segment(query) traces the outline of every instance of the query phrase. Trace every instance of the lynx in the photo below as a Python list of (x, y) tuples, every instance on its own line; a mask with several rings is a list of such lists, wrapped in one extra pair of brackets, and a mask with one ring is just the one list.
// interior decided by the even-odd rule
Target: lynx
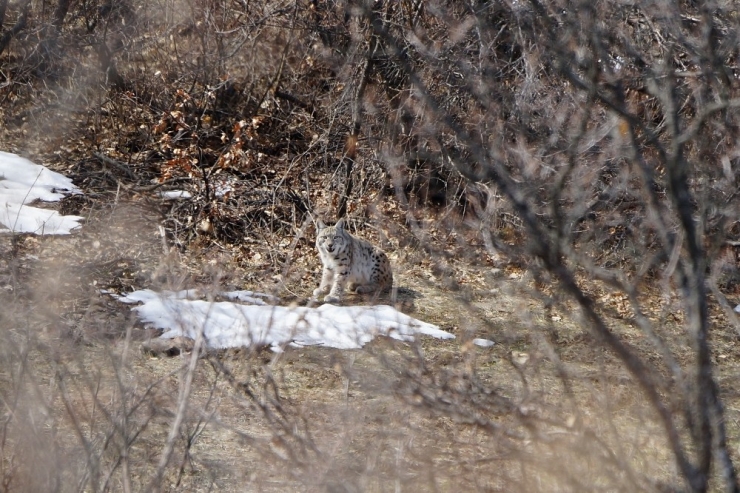
[(371, 293), (390, 290), (393, 282), (392, 272), (389, 260), (384, 252), (365, 240), (352, 236), (345, 228), (345, 219), (340, 219), (335, 226), (328, 227), (320, 222), (316, 242), (316, 246), (323, 264), (323, 271), (320, 286), (314, 290), (314, 298), (329, 291), (329, 293), (323, 300), (332, 304), (340, 301), (346, 287), (358, 294)]

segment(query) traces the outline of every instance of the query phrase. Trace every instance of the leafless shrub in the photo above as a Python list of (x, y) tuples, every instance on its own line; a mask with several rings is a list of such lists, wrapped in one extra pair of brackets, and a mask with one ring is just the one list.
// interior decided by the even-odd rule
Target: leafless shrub
[[(401, 8), (365, 4), (362, 17), (409, 82), (404, 103), (413, 116), (413, 139), (434, 150), (469, 180), (496, 187), (523, 222), (528, 253), (541, 262), (533, 264), (551, 277), (554, 304), (576, 301), (586, 325), (598, 341), (615, 354), (653, 406), (686, 487), (704, 492), (713, 477), (731, 491), (737, 488), (736, 472), (727, 445), (727, 429), (711, 358), (709, 292), (723, 300), (723, 295), (707, 281), (713, 265), (707, 251), (718, 250), (728, 240), (726, 226), (737, 221), (737, 207), (724, 207), (735, 195), (737, 171), (734, 167), (735, 91), (735, 27), (729, 4), (706, 6), (575, 2), (533, 3), (470, 3), (425, 2), (415, 25)], [(617, 330), (601, 298), (605, 292), (619, 293), (629, 300), (632, 319), (662, 357), (650, 362)], [(643, 293), (661, 279), (672, 310), (679, 312), (692, 355), (680, 364), (676, 360), (677, 347)], [(641, 484), (629, 465), (616, 462), (616, 467)], [(511, 250), (509, 244), (493, 241), (496, 252)], [(408, 156), (404, 148), (394, 145), (388, 154)], [(488, 209), (479, 209), (482, 224), (489, 224)], [(542, 422), (527, 431), (542, 434)], [(607, 456), (621, 456), (606, 444)], [(567, 485), (569, 474), (565, 469), (561, 477)], [(478, 390), (463, 401), (472, 403)]]
[[(16, 237), (2, 247), (3, 313), (1, 398), (6, 410), (0, 432), (1, 478), (4, 490), (206, 489), (247, 484), (266, 490), (296, 487), (330, 491), (409, 489), (491, 491), (678, 491), (737, 490), (733, 443), (738, 437), (732, 367), (738, 322), (731, 309), (738, 290), (737, 19), (735, 2), (625, 2), (552, 1), (253, 2), (221, 0), (142, 2), (60, 2), (51, 9), (35, 2), (0, 2), (1, 99), (5, 139), (16, 147), (32, 141), (41, 155), (55, 155), (88, 194), (65, 205), (89, 211), (91, 240), (99, 259), (69, 261), (80, 291), (39, 279), (34, 240)], [(423, 311), (435, 303), (418, 295), (410, 270), (455, 301), (437, 308), (434, 318), (463, 339), (459, 347), (375, 342), (364, 352), (348, 355), (319, 351), (276, 355), (259, 350), (207, 353), (198, 346), (176, 358), (151, 360), (133, 349), (151, 335), (124, 316), (107, 323), (113, 310), (90, 286), (125, 289), (159, 283), (175, 290), (194, 280), (210, 287), (237, 279), (301, 299), (311, 285), (311, 220), (344, 216), (392, 247), (407, 285), (398, 289), (401, 306)], [(165, 230), (144, 231), (150, 257), (117, 251), (138, 226), (131, 216), (162, 219)], [(484, 334), (496, 339), (498, 349), (482, 353), (468, 339)], [(120, 336), (102, 343), (91, 335), (101, 323)], [(162, 202), (159, 191), (188, 191), (191, 199)], [(76, 354), (84, 346), (94, 365)], [(320, 397), (305, 390), (323, 384)]]

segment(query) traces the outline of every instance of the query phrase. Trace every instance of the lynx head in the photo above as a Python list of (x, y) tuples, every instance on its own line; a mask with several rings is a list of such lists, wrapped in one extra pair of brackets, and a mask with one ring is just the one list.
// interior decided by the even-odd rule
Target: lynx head
[(318, 232), (316, 242), (316, 247), (320, 250), (332, 254), (345, 249), (349, 243), (350, 239), (345, 229), (345, 221), (343, 217), (333, 226), (327, 226), (321, 221), (319, 221), (318, 228)]

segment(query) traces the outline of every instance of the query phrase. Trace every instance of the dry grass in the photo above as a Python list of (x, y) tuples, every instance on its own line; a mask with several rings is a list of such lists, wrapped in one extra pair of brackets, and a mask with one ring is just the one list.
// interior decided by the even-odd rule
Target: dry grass
[[(702, 433), (691, 436), (690, 424), (708, 408), (698, 401), (696, 341), (677, 272), (691, 263), (669, 184), (671, 164), (659, 150), (683, 136), (666, 131), (671, 97), (680, 97), (680, 117), (686, 128), (696, 127), (684, 149), (693, 166), (692, 206), (707, 255), (710, 325), (711, 363), (723, 402), (729, 455), (736, 460), (740, 435), (738, 319), (725, 308), (738, 297), (736, 249), (725, 242), (739, 239), (733, 112), (707, 114), (704, 127), (696, 123), (708, 100), (722, 100), (737, 92), (737, 82), (715, 66), (720, 56), (694, 57), (707, 47), (698, 41), (721, 32), (730, 51), (736, 14), (724, 4), (709, 18), (685, 5), (679, 40), (671, 40), (672, 17), (654, 15), (650, 8), (605, 1), (603, 13), (580, 1), (544, 14), (519, 2), (483, 2), (479, 11), (459, 2), (394, 2), (361, 4), (172, 0), (130, 3), (137, 16), (125, 20), (73, 2), (59, 39), (59, 58), (39, 54), (41, 31), (23, 31), (1, 55), (9, 70), (0, 73), (0, 150), (18, 152), (73, 178), (86, 194), (62, 201), (61, 210), (88, 218), (82, 229), (70, 237), (1, 236), (0, 243), (0, 486), (3, 491), (682, 491), (689, 488), (639, 374), (631, 373), (557, 278), (565, 269), (609, 331), (665, 383), (654, 387), (695, 464)], [(136, 289), (253, 289), (278, 295), (286, 303), (304, 304), (319, 280), (312, 219), (331, 219), (345, 205), (351, 228), (384, 247), (396, 269), (398, 309), (455, 333), (455, 341), (425, 340), (408, 343), (379, 338), (357, 352), (305, 347), (278, 354), (258, 348), (155, 356), (141, 346), (156, 335), (102, 289), (124, 294)], [(100, 41), (109, 46), (122, 83), (101, 69)], [(672, 79), (661, 72), (667, 52), (681, 71), (677, 86), (651, 87)], [(159, 190), (187, 189), (190, 200), (164, 201)], [(51, 22), (34, 2), (31, 16), (41, 27)], [(721, 471), (715, 456), (710, 487), (719, 489)], [(472, 345), (475, 336), (496, 341), (488, 350)], [(21, 16), (15, 3), (7, 12), (6, 28)], [(715, 31), (697, 29), (703, 19), (713, 19)], [(601, 62), (620, 59), (623, 73)], [(608, 50), (589, 36), (599, 31)], [(724, 52), (727, 68), (737, 59)]]
[[(378, 339), (360, 352), (307, 348), (276, 355), (268, 351), (230, 350), (208, 355), (197, 364), (187, 411), (161, 488), (166, 490), (319, 491), (455, 490), (484, 491), (509, 490), (516, 485), (528, 489), (570, 489), (575, 485), (622, 484), (627, 470), (639, 471), (638, 485), (651, 490), (650, 480), (670, 483), (676, 472), (653, 413), (627, 372), (584, 331), (573, 313), (544, 310), (524, 272), (511, 267), (486, 283), (482, 280), (489, 269), (451, 260), (447, 273), (436, 277), (423, 261), (398, 270), (399, 284), (415, 316), (453, 331), (459, 338), (453, 342), (423, 340), (419, 346)], [(128, 308), (95, 291), (100, 287), (121, 289), (154, 284), (148, 274), (166, 270), (177, 283), (161, 282), (163, 288), (192, 286), (187, 275), (197, 265), (210, 272), (209, 259), (188, 252), (174, 256), (163, 253), (155, 221), (134, 204), (119, 203), (114, 209), (103, 214), (90, 209), (84, 231), (69, 238), (5, 238), (3, 249), (17, 251), (2, 267), (4, 279), (12, 279), (16, 289), (4, 289), (4, 353), (3, 398), (7, 405), (3, 453), (9, 489), (43, 489), (58, 485), (64, 492), (84, 483), (93, 489), (143, 489), (149, 484), (174, 417), (189, 355), (156, 358), (140, 350), (139, 343), (154, 334), (136, 324)], [(738, 394), (731, 377), (738, 369), (731, 342), (716, 349), (730, 425), (737, 421)], [(648, 358), (653, 350), (637, 330), (626, 323), (616, 328)], [(552, 431), (526, 438), (526, 415), (553, 422)], [(683, 344), (680, 324), (661, 328), (677, 346)], [(492, 349), (479, 349), (465, 341), (475, 336), (497, 341)], [(467, 281), (455, 290), (444, 288), (445, 278)], [(409, 248), (392, 251), (396, 257), (413, 258)], [(623, 470), (603, 468), (612, 460), (627, 466)], [(620, 457), (603, 457), (607, 450), (618, 451)], [(731, 329), (716, 325), (717, 334)], [(41, 467), (47, 476), (33, 474)]]

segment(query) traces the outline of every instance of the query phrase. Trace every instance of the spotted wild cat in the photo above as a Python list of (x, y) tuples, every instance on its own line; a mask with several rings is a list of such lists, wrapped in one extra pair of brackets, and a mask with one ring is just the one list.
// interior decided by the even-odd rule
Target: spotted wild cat
[(358, 294), (367, 293), (373, 293), (390, 290), (393, 282), (392, 270), (388, 258), (384, 252), (367, 241), (353, 236), (345, 229), (345, 219), (340, 219), (335, 226), (326, 226), (319, 221), (316, 243), (323, 265), (323, 272), (320, 286), (314, 290), (314, 298), (329, 291), (324, 301), (332, 303), (340, 301), (346, 288)]

